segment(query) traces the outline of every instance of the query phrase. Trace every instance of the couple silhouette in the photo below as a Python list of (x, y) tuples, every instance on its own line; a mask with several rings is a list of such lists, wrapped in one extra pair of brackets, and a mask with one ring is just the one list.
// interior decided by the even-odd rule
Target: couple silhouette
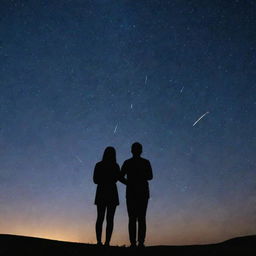
[(96, 232), (97, 244), (102, 246), (102, 227), (106, 214), (106, 239), (104, 245), (109, 246), (113, 230), (114, 222), (114, 217), (116, 208), (119, 203), (119, 198), (116, 183), (119, 181), (126, 185), (126, 202), (129, 220), (128, 227), (131, 247), (137, 247), (137, 241), (136, 236), (138, 239), (138, 247), (144, 247), (144, 243), (146, 234), (146, 214), (149, 196), (149, 189), (148, 180), (151, 180), (153, 177), (151, 165), (149, 161), (141, 157), (142, 149), (142, 145), (136, 141), (131, 148), (132, 157), (124, 162), (121, 169), (116, 161), (116, 152), (114, 147), (107, 147), (104, 152), (102, 160), (96, 164), (94, 171), (93, 180), (97, 186), (95, 200), (95, 204), (97, 208)]

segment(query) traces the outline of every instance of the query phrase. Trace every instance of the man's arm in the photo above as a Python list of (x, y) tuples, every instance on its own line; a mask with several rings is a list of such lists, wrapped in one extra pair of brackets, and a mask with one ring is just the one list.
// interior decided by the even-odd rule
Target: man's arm
[(153, 178), (153, 174), (151, 165), (149, 161), (147, 161), (147, 167), (146, 171), (147, 169), (146, 175), (147, 173), (147, 178), (146, 176), (147, 180), (152, 180)]

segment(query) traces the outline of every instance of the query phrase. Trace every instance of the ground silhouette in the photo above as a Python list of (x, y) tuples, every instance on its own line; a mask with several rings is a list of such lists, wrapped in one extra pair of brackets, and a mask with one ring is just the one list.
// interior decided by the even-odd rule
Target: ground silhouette
[(15, 255), (19, 256), (24, 255), (28, 256), (33, 255), (37, 256), (48, 255), (74, 256), (78, 255), (117, 256), (147, 255), (148, 256), (180, 256), (184, 255), (189, 256), (199, 256), (203, 255), (212, 256), (228, 255), (237, 256), (256, 256), (256, 235), (254, 236), (238, 237), (218, 244), (202, 245), (180, 246), (151, 246), (140, 249), (133, 249), (125, 247), (112, 246), (108, 247), (99, 247), (94, 244), (84, 244), (80, 243), (66, 242), (37, 238), (13, 235), (7, 235), (1, 234), (0, 239), (1, 251), (0, 255)]

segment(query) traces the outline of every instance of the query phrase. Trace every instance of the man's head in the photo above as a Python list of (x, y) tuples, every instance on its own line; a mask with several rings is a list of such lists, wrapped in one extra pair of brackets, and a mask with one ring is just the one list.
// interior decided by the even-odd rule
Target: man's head
[(139, 157), (141, 155), (142, 151), (142, 145), (138, 142), (136, 142), (132, 144), (131, 151), (134, 157)]

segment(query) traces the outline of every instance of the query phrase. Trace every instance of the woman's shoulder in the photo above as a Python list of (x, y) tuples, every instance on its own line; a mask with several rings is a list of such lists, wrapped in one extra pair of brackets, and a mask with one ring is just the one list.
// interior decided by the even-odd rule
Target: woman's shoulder
[(120, 168), (119, 164), (115, 162), (114, 163), (110, 163), (102, 161), (98, 162), (97, 162), (95, 166), (102, 167), (100, 166), (105, 166), (109, 167), (114, 166), (112, 167)]
[(114, 162), (115, 163), (112, 163), (108, 166), (111, 168), (116, 169), (120, 169), (120, 167), (118, 163)]
[(103, 162), (102, 164), (102, 161), (100, 161), (96, 163), (95, 166), (95, 167), (99, 167), (102, 166)]

